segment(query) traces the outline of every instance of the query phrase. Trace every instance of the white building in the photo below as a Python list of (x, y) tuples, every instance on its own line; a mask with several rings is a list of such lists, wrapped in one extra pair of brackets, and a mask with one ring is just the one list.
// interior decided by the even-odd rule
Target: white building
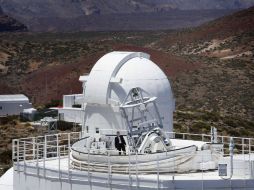
[[(173, 112), (175, 108), (175, 102), (168, 78), (158, 66), (150, 60), (150, 55), (140, 52), (111, 52), (99, 59), (91, 71), (89, 75), (80, 76), (79, 81), (82, 82), (83, 94), (65, 95), (63, 99), (63, 108), (59, 110), (60, 119), (71, 122), (81, 123), (87, 132), (94, 132), (99, 129), (102, 130), (106, 129), (117, 130), (122, 130), (126, 129), (125, 117), (124, 119), (121, 114), (120, 105), (124, 103), (125, 99), (132, 89), (138, 87), (142, 87), (142, 92), (144, 96), (152, 97), (156, 97), (157, 110), (160, 114), (161, 118), (157, 118), (161, 123), (165, 131), (172, 132), (173, 128)], [(142, 118), (136, 118), (132, 125), (137, 126), (140, 122)], [(152, 119), (148, 114), (146, 120)], [(77, 108), (73, 105), (80, 105), (81, 107)], [(135, 113), (140, 111), (135, 110)], [(155, 115), (157, 113), (151, 113)]]
[(63, 108), (51, 108), (58, 110), (59, 115), (59, 119), (62, 120), (69, 122), (79, 123), (82, 124), (84, 116), (84, 108), (82, 103), (83, 99), (83, 94), (73, 94), (71, 95), (64, 95), (63, 98)]
[(0, 95), (0, 116), (15, 115), (19, 115), (24, 109), (31, 108), (32, 106), (32, 105), (29, 101), (28, 97), (22, 94), (14, 94), (10, 95)]

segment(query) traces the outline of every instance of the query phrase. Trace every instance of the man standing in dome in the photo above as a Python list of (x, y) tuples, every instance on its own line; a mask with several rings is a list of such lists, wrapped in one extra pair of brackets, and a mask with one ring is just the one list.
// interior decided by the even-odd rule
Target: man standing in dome
[(115, 146), (118, 151), (119, 151), (119, 155), (121, 155), (121, 152), (122, 150), (125, 155), (126, 153), (125, 147), (126, 143), (122, 134), (121, 136), (119, 131), (117, 131), (117, 136), (115, 138)]

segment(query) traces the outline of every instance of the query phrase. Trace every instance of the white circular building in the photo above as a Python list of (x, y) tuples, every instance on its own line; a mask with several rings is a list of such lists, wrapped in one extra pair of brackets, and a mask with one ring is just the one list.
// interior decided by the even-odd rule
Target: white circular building
[[(134, 88), (138, 88), (142, 91), (140, 95), (146, 97), (156, 97), (157, 110), (149, 110), (149, 106), (146, 107), (150, 113), (145, 115), (143, 119), (147, 121), (151, 121), (153, 117), (157, 119), (163, 129), (168, 132), (172, 132), (173, 126), (174, 98), (168, 78), (158, 66), (150, 60), (148, 54), (137, 52), (111, 52), (100, 58), (90, 72), (89, 76), (79, 78), (83, 82), (84, 94), (84, 110), (85, 116), (84, 120), (86, 129), (83, 130), (89, 133), (112, 129), (112, 131), (119, 130), (124, 130), (128, 129), (127, 125), (120, 108), (127, 101), (129, 92)], [(126, 109), (128, 119), (133, 114), (140, 118), (131, 118), (134, 120), (132, 124), (133, 126), (137, 126), (144, 122), (138, 115), (139, 110)], [(159, 118), (155, 116), (158, 111)]]

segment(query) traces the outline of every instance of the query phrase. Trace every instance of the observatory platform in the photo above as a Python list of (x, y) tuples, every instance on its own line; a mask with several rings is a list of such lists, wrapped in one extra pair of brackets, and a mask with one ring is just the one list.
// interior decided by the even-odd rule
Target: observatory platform
[[(77, 190), (86, 189), (137, 189), (148, 189), (191, 190), (215, 190), (219, 189), (226, 190), (253, 190), (254, 185), (253, 172), (254, 154), (247, 149), (236, 149), (240, 153), (234, 155), (233, 160), (234, 169), (232, 177), (226, 176), (220, 176), (220, 169), (208, 170), (204, 170), (185, 172), (178, 172), (176, 167), (176, 172), (165, 172), (165, 168), (161, 171), (160, 163), (158, 160), (156, 169), (150, 173), (139, 172), (138, 163), (133, 171), (127, 171), (123, 174), (113, 173), (111, 167), (115, 167), (109, 162), (106, 163), (108, 170), (103, 172), (94, 171), (92, 165), (95, 161), (91, 159), (91, 167), (85, 167), (81, 161), (78, 165), (73, 165), (74, 160), (71, 155), (71, 151), (68, 147), (72, 140), (76, 141), (83, 134), (79, 133), (64, 133), (62, 134), (50, 135), (43, 137), (20, 139), (14, 141), (14, 163), (13, 168), (9, 170), (3, 178), (7, 180), (11, 176), (13, 181), (0, 180), (0, 187), (6, 187), (6, 190), (13, 190), (17, 189), (22, 190), (28, 187), (32, 187), (37, 190), (52, 189), (64, 189), (69, 190), (73, 189)], [(207, 140), (212, 136), (206, 135), (180, 133), (175, 133), (172, 135), (180, 137), (175, 141), (185, 141), (183, 138), (188, 138), (188, 139), (200, 137), (200, 139)], [(248, 147), (250, 142), (253, 147), (254, 139), (244, 139), (235, 137), (236, 147)], [(230, 163), (231, 157), (226, 155), (218, 162), (221, 164)], [(218, 136), (218, 139), (223, 139), (225, 143), (226, 148), (229, 137), (222, 136)], [(105, 155), (106, 160), (110, 160), (110, 155)], [(134, 160), (134, 162), (140, 162), (140, 160)], [(241, 145), (240, 141), (246, 143)], [(44, 137), (47, 141), (42, 141)], [(19, 159), (15, 155), (19, 155), (20, 161)], [(53, 144), (57, 145), (54, 148)], [(203, 155), (204, 159), (207, 156)], [(200, 144), (202, 141), (198, 141)], [(186, 141), (191, 142), (191, 140)]]

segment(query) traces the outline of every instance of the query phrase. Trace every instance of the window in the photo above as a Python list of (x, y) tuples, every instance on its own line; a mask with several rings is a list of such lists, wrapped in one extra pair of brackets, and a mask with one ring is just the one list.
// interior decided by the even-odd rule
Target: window
[(76, 104), (72, 105), (72, 108), (81, 108), (81, 105), (79, 104)]
[(0, 110), (2, 110), (2, 106), (0, 106)]
[(96, 132), (98, 135), (99, 131), (99, 128), (96, 128)]

